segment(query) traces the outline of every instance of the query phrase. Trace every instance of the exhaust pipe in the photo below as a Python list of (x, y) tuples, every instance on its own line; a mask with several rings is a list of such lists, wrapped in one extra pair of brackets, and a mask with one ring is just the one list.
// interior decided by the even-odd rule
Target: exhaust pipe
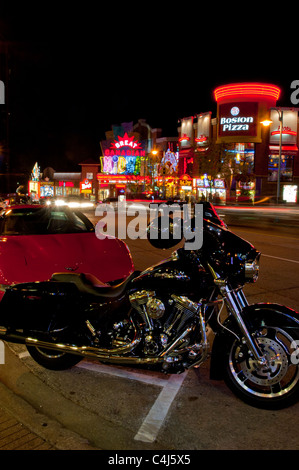
[(7, 328), (0, 326), (0, 339), (7, 341), (27, 345), (25, 346), (48, 349), (81, 356), (83, 358), (89, 358), (96, 359), (102, 362), (116, 363), (121, 364), (145, 364), (152, 365), (160, 363), (167, 362), (168, 355), (172, 352), (179, 343), (183, 341), (185, 337), (189, 334), (192, 328), (188, 328), (162, 352), (161, 352), (159, 356), (149, 357), (125, 356), (125, 354), (129, 354), (141, 341), (141, 335), (136, 334), (136, 336), (130, 344), (111, 349), (102, 349), (91, 346), (79, 346), (63, 343), (57, 343), (41, 340), (16, 332), (11, 333)]
[(121, 364), (155, 364), (159, 362), (163, 362), (163, 358), (156, 357), (150, 358), (118, 355), (121, 354), (130, 353), (139, 342), (141, 338), (137, 339), (128, 345), (113, 349), (101, 349), (89, 346), (76, 346), (65, 344), (53, 343), (37, 340), (33, 338), (27, 337), (25, 341), (25, 345), (41, 348), (50, 349), (66, 353), (78, 355), (87, 358), (97, 359), (102, 362), (105, 362)]
[(78, 346), (62, 343), (54, 343), (37, 339), (35, 338), (29, 337), (21, 333), (10, 333), (7, 328), (0, 326), (0, 338), (6, 341), (25, 345), (38, 348), (43, 348), (81, 356), (83, 358), (92, 358), (104, 362), (123, 364), (155, 364), (159, 362), (163, 362), (163, 358), (154, 357), (152, 358), (125, 356), (122, 354), (130, 353), (139, 343), (141, 339), (140, 336), (136, 338), (128, 345), (112, 349), (101, 349), (90, 346)]

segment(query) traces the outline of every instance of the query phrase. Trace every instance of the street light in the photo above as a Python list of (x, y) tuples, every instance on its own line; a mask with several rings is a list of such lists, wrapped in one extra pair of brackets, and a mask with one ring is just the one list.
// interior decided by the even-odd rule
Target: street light
[[(279, 155), (278, 166), (277, 185), (277, 204), (279, 203), (280, 197), (280, 187), (281, 169), (281, 165), (282, 145), (282, 141), (283, 121), (283, 110), (279, 108), (272, 107), (271, 110), (273, 110), (277, 111), (278, 115), (278, 119), (280, 123), (280, 127), (279, 148)], [(269, 126), (273, 121), (267, 119), (261, 122), (264, 126)]]
[(261, 124), (266, 127), (270, 125), (273, 121), (268, 119), (266, 119), (262, 121), (261, 120)]
[(279, 203), (280, 195), (280, 187), (281, 167), (281, 163), (282, 145), (282, 141), (283, 121), (283, 110), (276, 108), (272, 108), (270, 109), (276, 110), (278, 114), (278, 118), (280, 123), (280, 128), (279, 147), (279, 154), (278, 169), (277, 188), (277, 203)]
[(151, 153), (153, 157), (153, 159), (151, 159), (151, 186), (152, 190), (154, 190), (155, 180), (155, 164), (158, 153), (158, 150), (154, 149), (152, 149)]

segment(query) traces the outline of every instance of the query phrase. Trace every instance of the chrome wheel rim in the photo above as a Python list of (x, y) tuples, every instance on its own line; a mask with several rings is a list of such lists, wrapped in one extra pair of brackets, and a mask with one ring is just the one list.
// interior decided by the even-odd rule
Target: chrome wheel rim
[(275, 327), (265, 327), (257, 332), (256, 340), (268, 362), (267, 366), (262, 366), (249, 355), (243, 352), (244, 348), (236, 340), (231, 349), (229, 359), (229, 368), (232, 376), (237, 384), (246, 392), (257, 397), (266, 398), (278, 398), (287, 394), (295, 387), (299, 380), (299, 371), (298, 364), (293, 363), (291, 359), (293, 338), (283, 330)]

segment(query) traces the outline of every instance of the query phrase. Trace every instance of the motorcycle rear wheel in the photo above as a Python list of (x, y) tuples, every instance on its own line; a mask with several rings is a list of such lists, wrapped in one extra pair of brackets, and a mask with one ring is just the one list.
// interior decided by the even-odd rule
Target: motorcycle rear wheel
[(292, 405), (299, 400), (299, 362), (298, 358), (299, 352), (295, 354), (297, 348), (299, 343), (298, 339), (299, 335), (292, 329), (288, 330), (278, 327), (274, 327), (263, 324), (254, 333), (260, 348), (268, 361), (268, 367), (262, 366), (248, 353), (247, 347), (242, 344), (237, 339), (232, 341), (229, 348), (224, 369), (224, 379), (228, 387), (240, 398), (247, 403), (258, 408), (269, 409), (281, 409)]
[(82, 360), (80, 356), (44, 348), (37, 347), (33, 346), (27, 346), (27, 349), (33, 359), (39, 364), (45, 368), (52, 370), (63, 370), (71, 368)]

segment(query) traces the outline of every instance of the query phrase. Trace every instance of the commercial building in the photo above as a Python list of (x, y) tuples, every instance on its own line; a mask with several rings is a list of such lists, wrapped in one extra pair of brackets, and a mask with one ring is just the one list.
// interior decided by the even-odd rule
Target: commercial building
[(45, 198), (57, 197), (80, 196), (80, 186), (82, 177), (80, 172), (56, 172), (53, 168), (49, 167), (45, 168), (42, 172), (37, 161), (32, 170), (30, 178), (28, 182), (28, 194), (33, 202)]
[(112, 126), (111, 130), (106, 132), (106, 139), (101, 142), (101, 151), (99, 170), (97, 174), (98, 188), (97, 197), (99, 201), (109, 197), (115, 197), (124, 195), (128, 198), (143, 194), (166, 197), (172, 195), (176, 192), (175, 185), (175, 177), (177, 173), (178, 150), (177, 145), (177, 137), (171, 138), (161, 137), (161, 129), (153, 128), (143, 119), (139, 119), (137, 123), (123, 123), (119, 126)]
[(66, 174), (54, 173), (47, 178), (40, 179), (38, 175), (31, 180), (31, 192), (43, 197), (47, 195), (62, 196), (79, 194), (83, 197), (96, 201), (124, 195), (128, 198), (135, 198), (141, 195), (168, 198), (178, 197), (189, 201), (207, 199), (217, 203), (275, 201), (299, 202), (298, 108), (277, 106), (281, 92), (280, 88), (273, 84), (255, 83), (234, 83), (217, 87), (214, 91), (214, 97), (217, 110), (215, 117), (210, 110), (180, 119), (177, 137), (162, 137), (162, 129), (153, 128), (143, 119), (139, 119), (137, 123), (130, 122), (112, 126), (101, 142), (101, 154), (80, 163), (81, 173)]
[(214, 119), (209, 112), (181, 119), (179, 130), (179, 140), (180, 144), (179, 157), (180, 175), (192, 177), (192, 187), (188, 192), (197, 198), (204, 197), (223, 203), (234, 200), (246, 200), (257, 201), (265, 198), (298, 202), (299, 169), (298, 154), (298, 108), (286, 108), (276, 107), (281, 90), (275, 85), (259, 83), (236, 83), (217, 87), (213, 92), (217, 105), (217, 115)]

